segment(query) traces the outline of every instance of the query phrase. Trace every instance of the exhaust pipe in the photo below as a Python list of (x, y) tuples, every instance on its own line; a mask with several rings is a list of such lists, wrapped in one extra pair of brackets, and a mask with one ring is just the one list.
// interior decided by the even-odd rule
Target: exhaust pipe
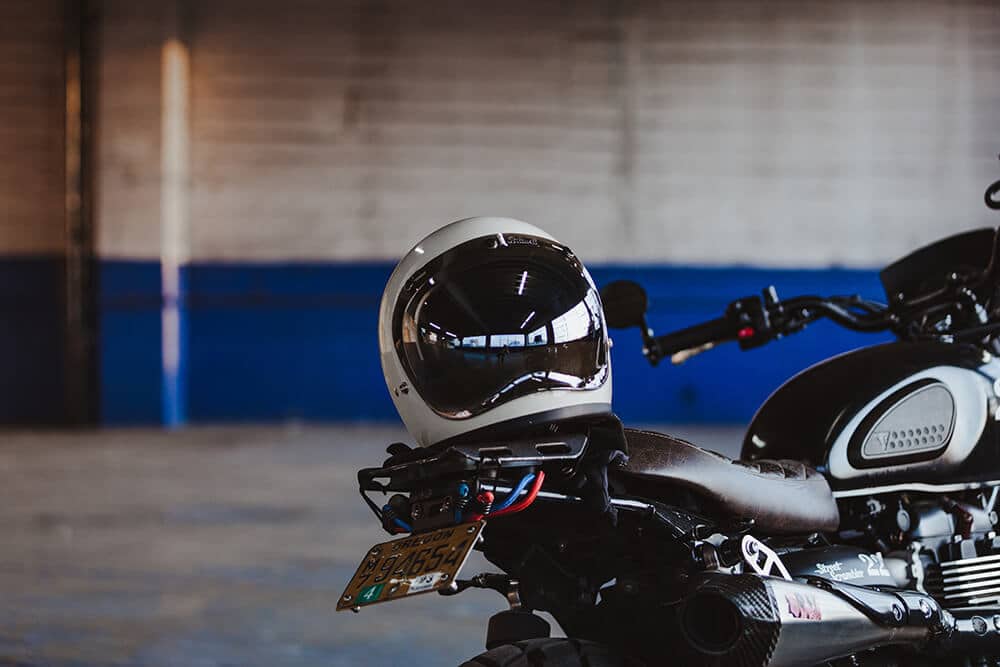
[(901, 644), (916, 646), (938, 638), (952, 638), (956, 629), (955, 619), (928, 596), (910, 592), (889, 593), (818, 579), (807, 584), (753, 575), (719, 575), (707, 576), (682, 603), (680, 611), (681, 630), (689, 646), (707, 662), (722, 667), (801, 666), (826, 662), (878, 647)]
[(954, 620), (954, 631), (947, 637), (941, 640), (940, 647), (943, 652), (954, 654), (979, 655), (987, 656), (1000, 654), (1000, 608), (966, 607), (966, 608), (951, 610)]

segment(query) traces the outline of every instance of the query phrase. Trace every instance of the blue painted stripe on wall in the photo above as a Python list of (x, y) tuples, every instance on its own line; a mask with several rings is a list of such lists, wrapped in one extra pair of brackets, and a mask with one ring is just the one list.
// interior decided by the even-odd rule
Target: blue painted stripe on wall
[(66, 417), (65, 404), (63, 322), (62, 304), (64, 265), (61, 257), (7, 257), (0, 260), (0, 395), (0, 424), (61, 424)]
[(99, 355), (100, 411), (102, 423), (122, 425), (161, 423), (163, 380), (161, 344), (161, 310), (162, 306), (160, 264), (150, 261), (103, 260), (99, 268)]
[(391, 264), (196, 265), (188, 267), (189, 417), (196, 421), (301, 419), (314, 420), (388, 420), (396, 417), (382, 380), (377, 343), (377, 311), (382, 290), (392, 269)]
[[(192, 421), (355, 420), (396, 420), (396, 416), (382, 381), (377, 344), (377, 311), (381, 293), (393, 266), (388, 263), (351, 264), (197, 264), (186, 267), (188, 348), (188, 416)], [(666, 363), (653, 370), (640, 355), (638, 331), (614, 332), (615, 410), (628, 422), (734, 423), (747, 421), (769, 392), (797, 371), (832, 354), (885, 340), (885, 336), (859, 335), (820, 322), (800, 334), (744, 354), (734, 345), (722, 346), (675, 368)], [(102, 270), (102, 379), (103, 416), (107, 423), (158, 423), (161, 387), (159, 266), (154, 263), (111, 262)], [(729, 301), (775, 283), (781, 295), (855, 293), (876, 299), (883, 298), (875, 271), (838, 269), (798, 270), (604, 265), (591, 268), (598, 285), (626, 277), (647, 285), (651, 301), (650, 324), (660, 333), (719, 315)]]
[[(654, 369), (642, 358), (639, 330), (613, 331), (614, 406), (626, 422), (725, 423), (746, 423), (770, 393), (797, 372), (837, 353), (889, 340), (887, 334), (858, 334), (823, 320), (794, 335), (744, 353), (736, 344), (722, 345), (675, 367), (666, 361)], [(650, 299), (649, 323), (658, 334), (720, 316), (730, 300), (758, 293), (768, 285), (775, 285), (780, 296), (858, 294), (870, 299), (885, 300), (876, 270), (829, 269), (790, 270), (749, 268), (633, 267), (596, 267), (592, 273), (599, 286), (616, 279), (632, 279), (646, 286)]]

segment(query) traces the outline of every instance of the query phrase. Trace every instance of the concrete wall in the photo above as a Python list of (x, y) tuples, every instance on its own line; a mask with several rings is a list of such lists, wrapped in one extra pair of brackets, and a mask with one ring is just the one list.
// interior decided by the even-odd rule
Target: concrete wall
[[(166, 393), (180, 391), (190, 419), (385, 418), (392, 415), (375, 358), (375, 304), (393, 261), (421, 236), (447, 221), (474, 214), (507, 214), (540, 224), (575, 248), (602, 281), (627, 274), (651, 284), (654, 326), (661, 330), (718, 314), (728, 300), (776, 282), (783, 291), (859, 292), (879, 297), (875, 268), (922, 243), (965, 229), (996, 223), (981, 203), (982, 189), (996, 177), (1000, 107), (1000, 6), (991, 1), (899, 3), (803, 2), (461, 2), (194, 0), (165, 3), (104, 0), (101, 59), (98, 246), (102, 261), (102, 388), (106, 420), (156, 421)], [(812, 360), (870, 340), (821, 327), (753, 356), (718, 350), (672, 372), (644, 369), (634, 341), (623, 334), (615, 351), (619, 406), (626, 416), (639, 419), (742, 420), (780, 380)], [(171, 35), (183, 44), (190, 65), (182, 229), (165, 229), (163, 161), (163, 43)], [(182, 313), (183, 386), (164, 386), (161, 309)], [(160, 265), (165, 253), (186, 260), (176, 277)], [(184, 289), (165, 301), (162, 274)], [(163, 238), (184, 246), (165, 250)]]
[(65, 127), (64, 30), (63, 2), (56, 0), (33, 2), (25, 0), (0, 3), (0, 157), (0, 233), (0, 247), (5, 255), (35, 256), (61, 253), (64, 245), (64, 198), (65, 174), (64, 131)]
[[(550, 229), (591, 260), (796, 266), (875, 266), (940, 235), (990, 223), (981, 202), (982, 185), (996, 173), (996, 119), (1000, 105), (1000, 10), (995, 3), (745, 2), (435, 2), (434, 11), (412, 2), (211, 1), (186, 4), (185, 22), (191, 53), (191, 257), (196, 260), (349, 260), (397, 257), (424, 233), (446, 221), (484, 212), (524, 217)], [(155, 6), (120, 1), (107, 3), (103, 104), (106, 136), (100, 246), (109, 257), (157, 257), (160, 235), (147, 213), (155, 207), (159, 28)]]
[(165, 32), (164, 23), (167, 3), (102, 0), (100, 7), (101, 24), (98, 75), (100, 86), (97, 102), (98, 141), (97, 146), (98, 175), (96, 245), (100, 256), (139, 259), (159, 258), (161, 126), (161, 61)]

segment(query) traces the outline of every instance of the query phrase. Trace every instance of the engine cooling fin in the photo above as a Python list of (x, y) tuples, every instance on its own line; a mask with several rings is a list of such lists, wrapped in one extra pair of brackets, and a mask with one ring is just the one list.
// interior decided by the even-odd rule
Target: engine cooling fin
[(943, 562), (926, 567), (924, 586), (928, 593), (932, 595), (946, 608), (957, 608), (983, 605), (1000, 604), (1000, 554), (996, 554)]

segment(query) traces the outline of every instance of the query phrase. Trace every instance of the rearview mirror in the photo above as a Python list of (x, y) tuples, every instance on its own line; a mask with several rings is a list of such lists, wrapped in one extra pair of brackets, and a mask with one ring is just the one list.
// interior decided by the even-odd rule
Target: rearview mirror
[(640, 285), (632, 281), (618, 280), (607, 285), (600, 291), (607, 324), (610, 328), (622, 329), (637, 326), (641, 328), (645, 327), (645, 315), (648, 303), (646, 292)]

